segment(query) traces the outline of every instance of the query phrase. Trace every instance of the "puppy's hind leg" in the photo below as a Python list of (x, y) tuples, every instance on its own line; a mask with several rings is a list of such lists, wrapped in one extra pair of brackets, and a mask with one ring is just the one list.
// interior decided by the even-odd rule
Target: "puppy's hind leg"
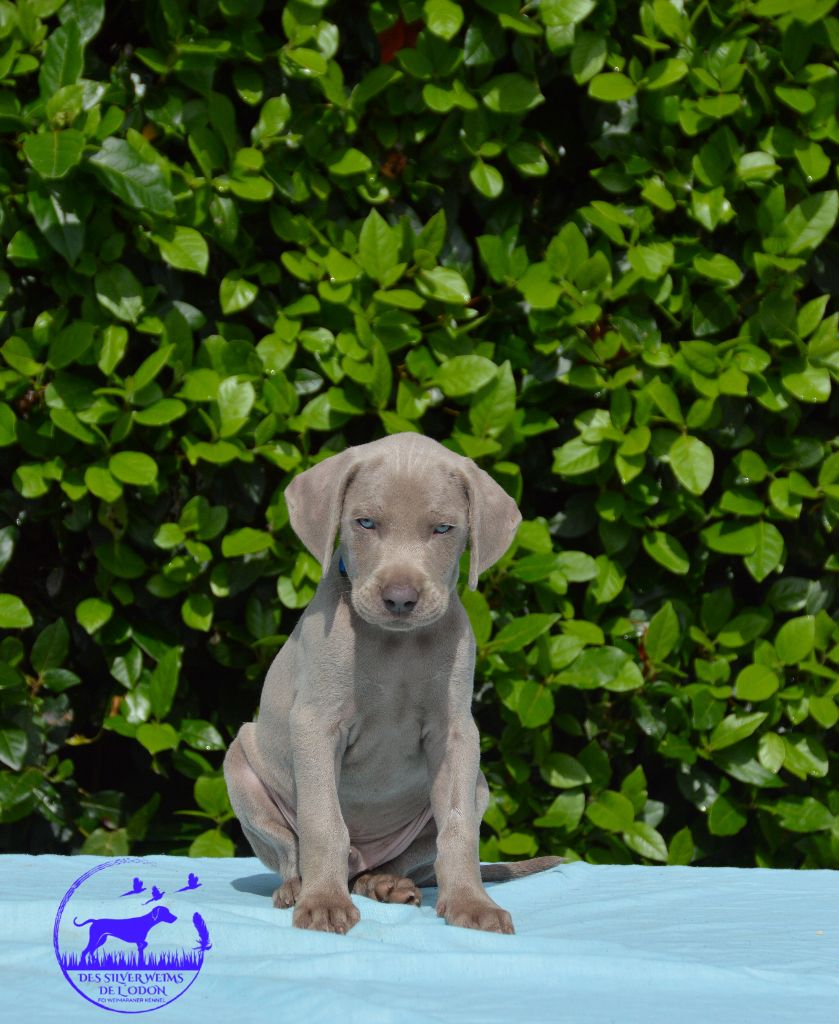
[(406, 850), (387, 862), (354, 878), (350, 887), (354, 894), (363, 895), (381, 902), (421, 905), (419, 886), (436, 884), (433, 865), (436, 854), (436, 825), (432, 818)]
[(224, 762), (224, 773), (232, 807), (254, 852), (263, 864), (280, 875), (282, 883), (273, 894), (274, 905), (279, 908), (289, 908), (296, 902), (300, 889), (298, 850), (298, 838), (269, 796), (268, 792), (251, 766), (237, 737), (228, 749)]

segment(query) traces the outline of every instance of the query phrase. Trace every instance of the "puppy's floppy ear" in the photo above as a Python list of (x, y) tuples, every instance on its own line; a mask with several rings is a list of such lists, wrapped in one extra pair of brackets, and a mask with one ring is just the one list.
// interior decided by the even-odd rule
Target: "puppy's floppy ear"
[(323, 575), (328, 571), (339, 526), (345, 492), (356, 468), (357, 459), (351, 448), (322, 461), (295, 477), (284, 492), (292, 528), (310, 552), (321, 563)]
[(476, 590), (479, 575), (492, 565), (506, 552), (512, 541), (522, 517), (515, 502), (491, 476), (470, 460), (466, 460), (463, 469), (469, 507), (470, 563), (468, 582), (469, 589)]

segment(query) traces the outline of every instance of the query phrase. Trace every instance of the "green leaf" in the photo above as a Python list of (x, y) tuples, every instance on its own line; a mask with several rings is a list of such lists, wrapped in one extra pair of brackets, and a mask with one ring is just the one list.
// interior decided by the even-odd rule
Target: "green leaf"
[(549, 753), (541, 762), (539, 766), (541, 774), (547, 783), (553, 787), (567, 789), (583, 785), (592, 782), (591, 776), (580, 761), (572, 756), (560, 753)]
[(154, 352), (143, 361), (135, 372), (128, 380), (128, 386), (135, 392), (140, 390), (153, 381), (167, 363), (172, 353), (174, 346), (166, 345)]
[(189, 846), (189, 857), (233, 857), (235, 853), (235, 846), (232, 840), (219, 829), (210, 829), (200, 834)]
[(513, 693), (507, 704), (517, 713), (522, 725), (526, 728), (536, 729), (548, 723), (554, 716), (554, 699), (551, 692), (546, 686), (527, 680), (516, 680), (513, 685)]
[(820, 403), (829, 401), (831, 390), (831, 378), (827, 368), (814, 366), (802, 359), (784, 360), (781, 367), (781, 380), (784, 388), (794, 396), (802, 401), (810, 403)]
[(58, 179), (63, 177), (80, 162), (84, 150), (85, 140), (83, 133), (72, 129), (66, 129), (62, 131), (54, 131), (38, 134), (23, 135), (23, 151), (28, 161), (41, 177), (48, 179)]
[(154, 755), (162, 751), (177, 748), (179, 737), (175, 729), (169, 723), (144, 723), (139, 726), (136, 733), (136, 739), (150, 754)]
[(27, 736), (23, 730), (11, 727), (0, 728), (0, 761), (17, 772), (23, 767), (28, 745)]
[(304, 78), (313, 77), (321, 77), (327, 75), (328, 65), (326, 59), (318, 51), (303, 47), (283, 49), (282, 54), (296, 71), (298, 77)]
[(207, 751), (225, 749), (225, 744), (218, 730), (209, 722), (197, 719), (183, 719), (180, 724), (179, 731), (181, 740), (196, 749)]
[(839, 213), (839, 192), (834, 190), (810, 196), (797, 205), (788, 213), (781, 226), (781, 230), (785, 245), (784, 251), (789, 255), (795, 255), (815, 249), (821, 244), (834, 227)]
[(688, 435), (681, 435), (672, 444), (669, 451), (670, 464), (679, 482), (692, 494), (701, 495), (707, 490), (713, 477), (714, 469), (714, 457), (712, 449), (699, 439)]
[(123, 451), (115, 454), (109, 459), (108, 468), (114, 477), (124, 483), (140, 486), (148, 486), (156, 481), (158, 473), (157, 465), (151, 457), (143, 452), (129, 451)]
[(76, 606), (75, 613), (76, 619), (89, 635), (93, 634), (110, 620), (113, 614), (113, 608), (110, 603), (99, 598), (92, 597), (83, 600)]
[(570, 832), (576, 829), (579, 824), (583, 814), (585, 805), (585, 796), (581, 789), (560, 793), (550, 804), (544, 815), (534, 819), (533, 824), (538, 827), (561, 829)]
[(758, 758), (760, 764), (773, 774), (777, 774), (783, 764), (786, 750), (783, 738), (776, 733), (764, 733), (760, 738), (758, 744)]
[(757, 524), (741, 525), (734, 521), (724, 521), (715, 523), (701, 531), (700, 535), (706, 546), (712, 550), (725, 554), (751, 555), (756, 549), (758, 538)]
[(757, 582), (761, 582), (781, 564), (784, 552), (784, 544), (783, 537), (778, 529), (772, 524), (761, 520), (752, 528), (754, 539), (754, 550), (744, 558), (744, 563), (752, 576)]
[(542, 0), (539, 9), (539, 14), (546, 25), (552, 27), (567, 27), (576, 25), (587, 17), (596, 7), (595, 0)]
[(614, 102), (628, 99), (634, 96), (637, 90), (636, 85), (626, 76), (618, 72), (609, 72), (596, 75), (589, 83), (588, 94), (595, 99), (607, 102)]
[(86, 838), (81, 848), (81, 854), (107, 858), (121, 857), (129, 853), (128, 835), (126, 828), (107, 829), (100, 827), (93, 830)]
[(239, 272), (234, 271), (226, 275), (221, 281), (219, 291), (219, 299), (223, 314), (227, 315), (242, 311), (250, 306), (255, 299), (259, 290), (258, 286), (243, 278)]
[(690, 66), (684, 61), (677, 58), (667, 58), (667, 59), (656, 62), (649, 67), (646, 77), (646, 90), (654, 91), (666, 88), (678, 82), (688, 74)]
[(676, 833), (670, 841), (667, 861), (668, 865), (689, 865), (693, 860), (695, 852), (695, 846), (690, 829), (686, 825)]
[(45, 55), (39, 74), (39, 88), (42, 96), (49, 97), (58, 91), (61, 87), (75, 83), (82, 73), (84, 60), (84, 47), (79, 25), (75, 19), (71, 19), (54, 31), (47, 40)]
[(254, 145), (269, 139), (279, 136), (282, 132), (291, 116), (291, 106), (285, 94), (271, 97), (262, 105), (258, 122), (251, 132), (251, 139)]
[(559, 618), (557, 614), (532, 613), (516, 619), (504, 626), (492, 639), (490, 646), (492, 650), (507, 652), (518, 651), (529, 645), (552, 627)]
[(508, 73), (495, 76), (481, 86), (480, 91), (484, 104), (493, 112), (503, 114), (521, 114), (533, 108), (545, 100), (536, 82), (518, 73)]
[(85, 469), (84, 478), (85, 485), (92, 494), (109, 504), (116, 502), (123, 495), (123, 489), (109, 470), (102, 466), (90, 466)]
[(596, 800), (591, 802), (586, 809), (585, 814), (597, 827), (613, 832), (621, 832), (631, 828), (634, 822), (635, 810), (631, 801), (624, 794), (614, 791), (606, 790), (600, 794)]
[(678, 540), (661, 531), (645, 532), (642, 538), (643, 546), (648, 555), (670, 572), (679, 575), (685, 575), (690, 570), (690, 560), (686, 550)]
[(127, 544), (114, 540), (97, 546), (95, 550), (96, 557), (105, 568), (116, 576), (123, 579), (137, 579), (146, 573), (146, 566), (144, 560), (131, 548)]
[(508, 147), (506, 153), (507, 157), (519, 173), (526, 177), (540, 177), (546, 175), (549, 170), (548, 162), (542, 150), (537, 146), (526, 142), (520, 141), (512, 144)]
[(274, 544), (273, 537), (269, 533), (248, 527), (243, 527), (225, 536), (222, 542), (222, 553), (225, 558), (231, 558), (254, 553), (270, 548)]
[(734, 835), (740, 832), (747, 823), (747, 817), (725, 795), (719, 795), (712, 805), (708, 817), (708, 828), (712, 835), (725, 836)]
[(15, 595), (6, 593), (0, 593), (0, 628), (9, 629), (23, 629), (33, 625), (33, 619), (28, 609), (21, 599)]
[(59, 667), (66, 659), (69, 649), (69, 632), (63, 619), (59, 618), (40, 632), (33, 645), (30, 657), (33, 667), (40, 676), (47, 669)]
[(796, 665), (806, 659), (814, 649), (816, 620), (813, 615), (806, 615), (788, 620), (782, 625), (775, 638), (774, 645), (781, 663), (788, 665)]
[(134, 421), (139, 424), (149, 426), (160, 426), (170, 423), (184, 415), (188, 410), (184, 403), (176, 399), (163, 399), (134, 414)]
[(580, 689), (595, 689), (600, 687), (617, 692), (635, 689), (643, 685), (643, 677), (637, 663), (622, 649), (610, 646), (586, 649), (572, 664), (569, 668), (559, 673), (557, 678), (558, 682)]
[(731, 259), (721, 254), (716, 254), (711, 257), (695, 256), (693, 262), (694, 269), (702, 276), (714, 281), (719, 282), (730, 288), (739, 284), (743, 277), (743, 273), (739, 266)]
[(194, 272), (206, 276), (209, 259), (209, 252), (206, 241), (195, 228), (181, 226), (166, 227), (152, 236), (159, 247), (161, 255), (166, 262), (177, 269)]
[(327, 165), (329, 172), (338, 177), (348, 177), (369, 171), (372, 166), (372, 162), (368, 156), (355, 148), (349, 147)]
[(609, 460), (613, 447), (610, 443), (605, 442), (595, 445), (589, 445), (580, 438), (575, 438), (554, 450), (553, 472), (563, 476), (576, 476), (589, 472), (598, 468)]
[(627, 846), (635, 852), (648, 859), (666, 863), (668, 858), (666, 842), (658, 831), (651, 825), (642, 821), (636, 821), (623, 834), (623, 839)]
[(459, 4), (448, 0), (425, 0), (423, 7), (424, 21), (429, 31), (434, 35), (448, 41), (452, 39), (459, 31), (463, 23), (464, 17), (463, 11)]
[(680, 635), (679, 621), (671, 602), (667, 601), (653, 617), (650, 622), (644, 640), (644, 645), (647, 655), (656, 663), (662, 663), (676, 647), (679, 641)]
[(452, 269), (443, 267), (437, 267), (430, 270), (420, 272), (417, 277), (417, 286), (421, 293), (432, 299), (454, 305), (464, 305), (469, 302), (471, 297), (469, 287), (460, 273)]
[(482, 356), (472, 355), (454, 356), (443, 364), (436, 373), (435, 382), (445, 394), (451, 397), (459, 397), (474, 393), (497, 377), (498, 368), (493, 361)]
[(577, 84), (582, 85), (589, 81), (600, 72), (606, 60), (607, 48), (605, 37), (599, 33), (593, 32), (580, 32), (575, 34), (575, 39), (570, 58), (571, 69)]
[(783, 740), (785, 749), (784, 758), (784, 768), (803, 780), (813, 778), (823, 778), (828, 774), (829, 766), (828, 756), (824, 746), (816, 737), (807, 735), (797, 736), (784, 735)]
[(106, 139), (99, 150), (89, 158), (90, 162), (99, 173), (108, 189), (121, 200), (134, 208), (165, 216), (174, 214), (174, 198), (164, 180), (162, 171), (157, 164), (144, 161), (134, 149), (124, 140), (111, 137)]
[(396, 231), (390, 227), (377, 210), (373, 209), (369, 213), (362, 226), (359, 238), (359, 261), (366, 274), (384, 286), (389, 282), (389, 276), (398, 262), (399, 242)]
[(223, 776), (212, 777), (208, 776), (201, 776), (196, 781), (194, 787), (194, 795), (196, 803), (201, 809), (214, 818), (221, 818), (232, 814), (232, 808), (229, 800), (227, 786)]
[(153, 714), (159, 719), (165, 718), (171, 708), (178, 686), (182, 648), (174, 647), (168, 649), (159, 660), (156, 667), (151, 676), (149, 686), (149, 693)]
[(96, 297), (102, 306), (120, 320), (135, 323), (144, 310), (145, 304), (141, 285), (132, 272), (122, 264), (113, 264), (95, 275)]
[(742, 669), (738, 675), (735, 686), (735, 694), (739, 699), (753, 702), (765, 700), (772, 696), (778, 689), (780, 684), (777, 675), (767, 666), (759, 664), (753, 664)]
[(713, 730), (708, 741), (708, 750), (715, 751), (726, 748), (753, 734), (767, 718), (767, 712), (739, 713), (727, 715)]
[(246, 424), (256, 399), (256, 394), (253, 384), (249, 381), (241, 381), (234, 377), (224, 378), (219, 385), (217, 402), (220, 416), (220, 436), (224, 438), (235, 435)]
[(188, 596), (181, 606), (181, 613), (184, 623), (190, 628), (204, 632), (208, 632), (212, 625), (214, 609), (212, 599), (206, 594), (195, 593)]
[(502, 175), (495, 167), (480, 160), (476, 160), (470, 170), (469, 177), (475, 187), (482, 195), (492, 199), (497, 198), (502, 192), (504, 188), (504, 180)]
[(629, 249), (627, 257), (631, 266), (639, 275), (648, 280), (655, 281), (661, 278), (669, 269), (673, 263), (675, 256), (674, 246), (668, 242), (653, 242), (648, 244), (635, 246)]
[(716, 119), (721, 119), (731, 115), (739, 110), (741, 103), (740, 96), (731, 94), (720, 94), (701, 97), (697, 102), (697, 107), (700, 113)]
[(827, 807), (812, 796), (792, 796), (779, 799), (767, 809), (779, 816), (781, 828), (798, 833), (807, 833), (830, 829), (834, 826), (835, 819)]

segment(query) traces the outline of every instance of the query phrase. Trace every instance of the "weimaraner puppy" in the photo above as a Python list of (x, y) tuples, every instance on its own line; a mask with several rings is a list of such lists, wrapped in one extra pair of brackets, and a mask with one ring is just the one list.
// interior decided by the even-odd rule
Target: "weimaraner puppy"
[(257, 722), (244, 724), (225, 757), (224, 769), (233, 808), (257, 857), (282, 878), (273, 903), (283, 908), (294, 906), (294, 926), (343, 933), (360, 919), (348, 891), (384, 901), (420, 904), (419, 885), (439, 885), (437, 911), (449, 924), (512, 934), (511, 916), (488, 896), (481, 881), (500, 881), (553, 867), (561, 858), (544, 857), (506, 865), (479, 866), (479, 828), (490, 794), (479, 764), (479, 734), (471, 713), (475, 651), (474, 634), (456, 590), (460, 556), (470, 543), (469, 587), (507, 551), (521, 518), (515, 503), (476, 463), (421, 435), (405, 432), (347, 449), (298, 475), (285, 491), (292, 528), (322, 565), (323, 574), (314, 597), (267, 672)]

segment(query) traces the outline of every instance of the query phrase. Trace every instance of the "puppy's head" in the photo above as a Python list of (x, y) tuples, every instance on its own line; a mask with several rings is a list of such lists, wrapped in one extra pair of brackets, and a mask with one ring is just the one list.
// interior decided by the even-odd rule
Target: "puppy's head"
[(521, 518), (516, 505), (504, 490), (472, 461), (455, 454), (434, 441), (416, 434), (400, 434), (346, 450), (299, 475), (285, 491), (293, 529), (328, 572), (336, 536), (340, 529), (340, 550), (351, 584), (351, 601), (358, 614), (370, 623), (389, 630), (400, 631), (430, 625), (445, 613), (457, 581), (460, 554), (470, 545), (469, 587), (476, 588), (478, 575), (500, 558), (510, 543)]

